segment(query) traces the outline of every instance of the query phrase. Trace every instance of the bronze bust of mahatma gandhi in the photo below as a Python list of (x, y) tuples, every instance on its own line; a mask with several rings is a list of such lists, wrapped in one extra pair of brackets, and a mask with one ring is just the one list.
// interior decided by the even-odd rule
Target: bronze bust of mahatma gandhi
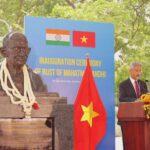
[[(58, 93), (48, 93), (46, 87), (43, 83), (39, 75), (33, 72), (26, 64), (27, 59), (30, 51), (26, 37), (20, 33), (13, 32), (6, 35), (3, 41), (3, 45), (0, 49), (1, 55), (5, 57), (0, 64), (0, 134), (0, 149), (18, 149), (22, 150), (39, 149), (63, 149), (68, 150), (73, 149), (72, 145), (73, 117), (73, 109), (72, 105), (67, 105), (67, 101), (66, 97), (60, 97)], [(37, 111), (34, 111), (32, 108), (36, 109), (38, 105), (41, 108)], [(25, 117), (26, 118), (33, 118), (31, 119), (21, 119)], [(13, 104), (21, 105), (17, 107)]]
[(4, 58), (0, 65), (0, 89), (1, 93), (3, 93), (7, 94), (10, 98), (12, 103), (15, 104), (19, 104), (23, 106), (23, 110), (25, 111), (25, 114), (30, 114), (32, 107), (36, 102), (35, 99), (34, 92), (47, 92), (47, 88), (46, 87), (43, 83), (39, 75), (38, 75), (31, 70), (26, 64), (27, 59), (30, 51), (30, 49), (28, 46), (28, 42), (26, 37), (21, 33), (16, 32), (12, 32), (8, 34), (7, 34), (3, 40), (3, 45), (0, 49), (1, 54)]

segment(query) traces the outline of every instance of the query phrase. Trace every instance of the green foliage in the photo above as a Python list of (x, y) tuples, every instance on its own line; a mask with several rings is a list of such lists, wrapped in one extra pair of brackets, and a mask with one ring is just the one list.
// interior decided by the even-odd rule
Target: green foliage
[(118, 86), (121, 81), (128, 77), (128, 67), (131, 62), (135, 61), (139, 61), (143, 63), (143, 78), (149, 80), (150, 80), (150, 27), (149, 29), (150, 23), (150, 2), (147, 0), (138, 1), (140, 0), (122, 0), (122, 2), (116, 2), (116, 0), (31, 0), (0, 0), (0, 23), (1, 27), (0, 34), (1, 37), (8, 32), (8, 28), (5, 22), (6, 21), (13, 30), (23, 31), (23, 19), (25, 15), (39, 16), (50, 17), (63, 18), (77, 20), (86, 20), (100, 22), (110, 22), (114, 24), (115, 28), (115, 51), (121, 51), (122, 53), (121, 59), (116, 61), (115, 68), (115, 83), (116, 95), (118, 95)]

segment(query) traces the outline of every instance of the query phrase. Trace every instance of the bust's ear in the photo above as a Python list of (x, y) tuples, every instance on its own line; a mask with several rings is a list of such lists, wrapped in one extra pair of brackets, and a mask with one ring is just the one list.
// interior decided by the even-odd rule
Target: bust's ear
[(7, 56), (7, 51), (4, 47), (0, 47), (0, 53), (3, 57), (7, 57), (8, 55)]

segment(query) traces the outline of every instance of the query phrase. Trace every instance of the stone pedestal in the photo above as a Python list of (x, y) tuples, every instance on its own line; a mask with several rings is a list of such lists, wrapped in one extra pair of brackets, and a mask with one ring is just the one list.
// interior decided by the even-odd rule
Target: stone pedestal
[(24, 119), (24, 114), (22, 110), (22, 107), (17, 105), (11, 104), (9, 97), (5, 96), (1, 96), (0, 99), (0, 150), (7, 150), (5, 149), (12, 150), (32, 150), (30, 149), (39, 150), (72, 150), (73, 148), (73, 106), (67, 104), (67, 99), (63, 97), (58, 97), (60, 96), (56, 93), (51, 93), (47, 94), (43, 93), (45, 94), (37, 94), (36, 96), (36, 100), (39, 104), (41, 109), (37, 110), (32, 110), (32, 118), (30, 119)]

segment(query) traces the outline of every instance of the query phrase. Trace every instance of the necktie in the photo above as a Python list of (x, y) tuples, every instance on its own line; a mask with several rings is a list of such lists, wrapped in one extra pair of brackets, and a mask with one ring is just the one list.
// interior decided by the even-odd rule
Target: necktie
[(140, 89), (139, 85), (137, 81), (135, 81), (135, 90), (137, 98), (141, 97), (140, 96)]

